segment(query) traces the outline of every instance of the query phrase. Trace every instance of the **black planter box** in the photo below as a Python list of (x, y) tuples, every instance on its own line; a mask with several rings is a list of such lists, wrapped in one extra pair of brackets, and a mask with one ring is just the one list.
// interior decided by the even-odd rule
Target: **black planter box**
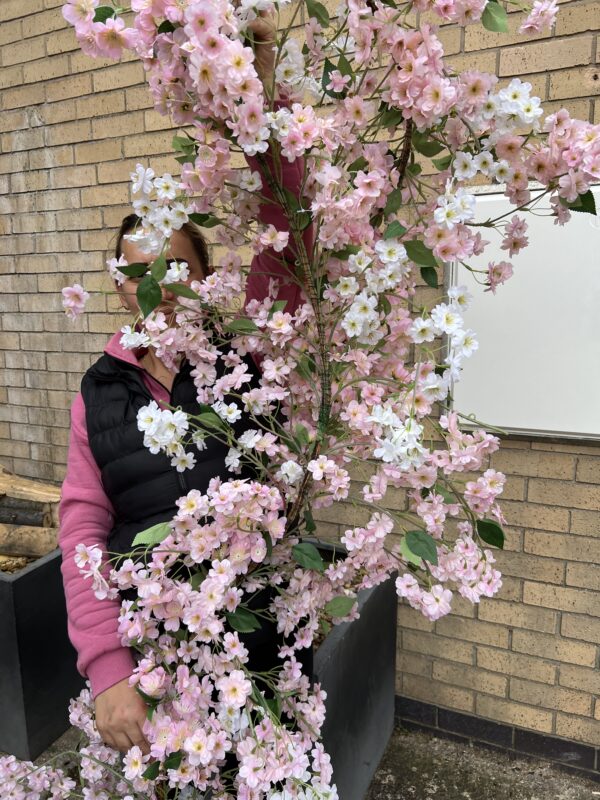
[(359, 595), (360, 619), (334, 627), (315, 654), (314, 667), (315, 681), (319, 682), (327, 693), (327, 714), (322, 733), (325, 748), (332, 760), (334, 778), (341, 800), (363, 800), (394, 728), (396, 627), (397, 599), (394, 582), (392, 578), (384, 583)]
[(68, 728), (68, 704), (70, 699), (78, 694), (84, 683), (76, 669), (76, 654), (68, 639), (64, 593), (60, 569), (61, 552), (57, 549), (14, 574), (0, 573), (0, 750), (26, 760), (35, 759)]

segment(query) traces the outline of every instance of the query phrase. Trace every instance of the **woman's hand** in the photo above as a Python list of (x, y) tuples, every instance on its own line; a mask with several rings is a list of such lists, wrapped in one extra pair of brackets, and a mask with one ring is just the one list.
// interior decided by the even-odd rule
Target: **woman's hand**
[(96, 726), (104, 742), (111, 747), (125, 752), (135, 745), (139, 746), (144, 754), (149, 752), (148, 743), (143, 733), (143, 725), (146, 719), (147, 706), (136, 690), (129, 685), (129, 679), (124, 679), (99, 694), (95, 700), (95, 706)]
[(254, 64), (259, 78), (268, 94), (273, 89), (275, 55), (276, 29), (273, 13), (261, 12), (259, 16), (248, 24), (248, 35), (254, 46), (255, 60)]

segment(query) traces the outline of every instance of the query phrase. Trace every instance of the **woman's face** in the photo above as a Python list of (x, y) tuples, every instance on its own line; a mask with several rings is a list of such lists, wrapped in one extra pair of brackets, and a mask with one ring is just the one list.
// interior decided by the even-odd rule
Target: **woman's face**
[[(167, 266), (170, 261), (187, 262), (189, 269), (189, 277), (184, 281), (178, 282), (189, 284), (194, 280), (202, 281), (205, 277), (202, 265), (191, 240), (184, 231), (175, 231), (171, 238), (169, 247), (166, 253)], [(136, 296), (137, 288), (142, 278), (127, 278), (118, 289), (123, 305), (132, 315), (137, 316), (140, 312)], [(138, 263), (150, 264), (156, 259), (152, 256), (143, 252), (134, 244), (123, 238), (121, 246), (122, 253), (129, 264)], [(162, 287), (163, 300), (156, 310), (161, 311), (167, 315), (172, 312), (176, 296)]]

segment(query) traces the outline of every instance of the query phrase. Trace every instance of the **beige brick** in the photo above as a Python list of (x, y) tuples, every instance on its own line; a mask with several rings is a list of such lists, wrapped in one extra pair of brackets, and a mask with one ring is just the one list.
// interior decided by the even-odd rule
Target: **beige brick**
[(589, 642), (596, 644), (600, 643), (600, 619), (584, 615), (578, 615), (563, 613), (561, 621), (561, 634), (566, 637), (572, 638)]
[(566, 571), (566, 584), (569, 586), (575, 586), (595, 591), (600, 590), (600, 571), (597, 566), (593, 566), (581, 563), (582, 564), (567, 564)]
[(561, 664), (559, 668), (559, 683), (565, 686), (581, 690), (596, 695), (600, 695), (600, 671), (593, 669), (587, 669), (583, 667), (573, 665)]
[(11, 191), (15, 193), (22, 192), (31, 192), (43, 190), (48, 188), (50, 176), (48, 171), (29, 171), (22, 173), (16, 173), (12, 175), (10, 181)]
[(93, 165), (87, 166), (78, 165), (61, 168), (57, 168), (52, 171), (52, 177), (53, 187), (60, 189), (70, 187), (70, 188), (77, 187), (88, 186), (96, 183), (96, 169)]
[(549, 95), (549, 99), (562, 99), (589, 96), (596, 96), (600, 92), (599, 67), (587, 67), (589, 68), (570, 69), (550, 74)]
[(14, 151), (27, 150), (42, 147), (44, 144), (44, 133), (42, 129), (31, 129), (3, 134), (0, 140), (3, 151)]
[[(43, 102), (45, 97), (45, 84), (41, 83), (35, 85), (22, 86), (20, 83), (13, 88), (3, 90), (2, 97), (4, 109), (22, 108), (35, 105)], [(13, 85), (9, 80), (6, 85)]]
[(593, 592), (551, 585), (547, 585), (525, 581), (523, 589), (524, 602), (555, 609), (580, 613), (599, 614), (600, 608), (597, 595)]
[(75, 145), (75, 161), (79, 164), (96, 163), (121, 158), (122, 144), (120, 141), (109, 141), (100, 142), (88, 142)]
[(47, 129), (47, 144), (51, 146), (56, 145), (85, 141), (90, 138), (91, 125), (89, 120), (81, 120), (73, 122), (52, 126)]
[(593, 444), (587, 445), (581, 441), (573, 440), (572, 442), (566, 443), (558, 443), (547, 441), (542, 441), (532, 442), (531, 446), (533, 450), (542, 450), (550, 452), (558, 452), (573, 453), (577, 455), (588, 454), (598, 456), (598, 446)]
[(518, 552), (509, 552), (505, 550), (498, 552), (493, 552), (497, 562), (497, 567), (503, 575), (532, 579), (538, 581), (554, 583), (564, 583), (565, 567), (564, 561), (525, 554)]
[(32, 40), (26, 40), (18, 43), (14, 43), (9, 46), (2, 49), (2, 60), (3, 68), (16, 64), (43, 58), (46, 54), (45, 39), (43, 36)]
[(134, 137), (130, 139), (125, 140), (123, 144), (124, 155), (127, 157), (138, 156), (147, 156), (157, 154), (170, 153), (173, 134), (176, 131), (172, 131), (151, 133)]
[(556, 37), (585, 31), (598, 29), (598, 19), (600, 19), (600, 3), (596, 0), (589, 2), (579, 2), (561, 7), (555, 26)]
[(577, 480), (580, 481), (590, 483), (600, 483), (600, 454), (597, 458), (589, 457), (579, 457), (577, 465)]
[(528, 552), (539, 555), (549, 556), (572, 561), (581, 561), (598, 564), (600, 563), (600, 540), (586, 537), (574, 537), (570, 534), (548, 534), (531, 531), (525, 531), (524, 549)]
[(406, 628), (415, 629), (421, 631), (433, 632), (434, 628), (434, 623), (428, 620), (418, 611), (408, 606), (405, 601), (401, 601), (398, 606), (397, 617), (399, 628)]
[(56, 32), (51, 36), (46, 37), (46, 44), (48, 55), (77, 51), (80, 49), (73, 29), (70, 25), (67, 29)]
[(144, 121), (143, 112), (129, 112), (124, 114), (117, 114), (92, 120), (92, 134), (95, 139), (126, 137), (144, 132)]
[(565, 508), (558, 508), (548, 505), (538, 505), (526, 502), (513, 502), (507, 501), (502, 504), (503, 511), (510, 525), (540, 530), (566, 532), (569, 528), (569, 511)]
[(439, 661), (434, 661), (432, 671), (433, 679), (483, 693), (503, 697), (507, 697), (508, 678), (497, 673), (484, 670), (479, 668)]
[(15, 215), (13, 222), (14, 233), (22, 233), (42, 231), (50, 231), (55, 230), (56, 224), (56, 219), (53, 213), (44, 212), (34, 215)]
[(0, 27), (0, 45), (6, 44), (19, 41), (22, 38), (21, 19), (16, 19), (10, 22), (3, 18)]
[(153, 105), (152, 98), (147, 86), (145, 84), (140, 86), (133, 86), (129, 88), (125, 94), (126, 104), (127, 111), (132, 111), (151, 108)]
[(477, 646), (477, 666), (487, 670), (494, 671), (507, 675), (526, 678), (548, 684), (554, 684), (556, 680), (557, 666), (540, 658), (483, 646)]
[(37, 82), (42, 79), (47, 80), (54, 78), (61, 78), (69, 74), (69, 55), (57, 55), (59, 56), (46, 57), (37, 61), (29, 62), (23, 65), (23, 83), (28, 84), (28, 83)]
[(47, 392), (44, 390), (13, 387), (8, 387), (8, 402), (15, 405), (46, 407), (48, 401), (47, 396)]
[(588, 693), (555, 686), (549, 686), (529, 680), (511, 677), (509, 693), (511, 699), (521, 702), (538, 706), (545, 709), (568, 710), (574, 714), (591, 715), (592, 696)]
[[(102, 213), (101, 209), (88, 208), (90, 209), (75, 209), (68, 211), (58, 211), (56, 214), (56, 230), (88, 230), (102, 227)], [(90, 281), (88, 277), (86, 284)]]
[(59, 101), (63, 101), (71, 98), (75, 98), (92, 92), (92, 80), (90, 75), (72, 75), (59, 81), (52, 81), (46, 84), (46, 96), (48, 102)]
[(477, 715), (501, 722), (547, 733), (552, 732), (553, 713), (551, 711), (539, 709), (512, 701), (481, 694), (476, 696), (475, 710)]
[[(50, 33), (65, 27), (67, 24), (60, 13), (51, 10), (49, 11), (40, 13), (29, 16), (24, 16), (22, 23), (23, 37), (31, 37), (46, 33)], [(38, 11), (40, 7), (39, 0), (29, 1), (33, 11)], [(3, 0), (3, 14), (5, 0)], [(25, 7), (25, 2), (20, 5)], [(22, 14), (27, 13), (23, 10)]]
[(589, 644), (563, 639), (559, 637), (541, 633), (521, 630), (513, 630), (512, 639), (512, 647), (514, 651), (536, 656), (542, 653), (545, 658), (583, 666), (594, 666), (596, 661), (596, 652), (597, 648)]
[(459, 55), (451, 56), (446, 60), (447, 65), (453, 69), (457, 73), (461, 73), (468, 70), (479, 70), (485, 72), (496, 73), (496, 53), (492, 51), (484, 51), (475, 53), (467, 53)]
[(589, 509), (596, 509), (600, 507), (600, 487), (592, 484), (572, 483), (533, 478), (529, 481), (528, 494), (528, 500), (533, 502), (551, 504), (553, 505)]
[(600, 722), (596, 720), (583, 718), (569, 715), (565, 713), (558, 712), (556, 719), (556, 734), (567, 739), (580, 741), (594, 745), (600, 745)]
[(39, 150), (33, 150), (29, 152), (29, 161), (31, 169), (37, 169), (59, 167), (72, 165), (74, 161), (73, 147), (70, 145), (62, 145), (54, 148), (46, 147)]
[(402, 684), (403, 695), (456, 710), (468, 712), (472, 712), (474, 708), (474, 695), (472, 691), (439, 683), (433, 683), (430, 679), (414, 675), (404, 674)]
[(100, 205), (111, 205), (124, 203), (129, 200), (129, 184), (114, 184), (102, 186), (95, 186), (81, 190), (81, 199), (83, 207), (96, 207)]
[[(108, 92), (97, 94), (93, 94), (88, 97), (78, 98), (76, 101), (77, 117), (81, 118), (89, 117), (91, 118), (120, 113), (125, 110), (125, 97), (126, 93), (119, 89), (118, 91)], [(102, 135), (95, 134), (96, 138), (103, 138)]]
[(491, 458), (491, 466), (509, 475), (520, 475), (528, 477), (536, 477), (570, 479), (574, 478), (576, 456), (569, 454), (553, 454), (530, 450), (506, 450), (503, 445), (500, 450), (493, 454)]
[(501, 49), (500, 54), (499, 76), (506, 76), (520, 75), (525, 72), (540, 72), (587, 64), (591, 62), (593, 36), (588, 35), (560, 40), (554, 39), (550, 41), (533, 44), (528, 43), (518, 47)]
[(94, 72), (93, 77), (93, 92), (102, 92), (130, 86), (144, 82), (144, 72), (140, 63), (126, 63), (115, 66), (111, 66), (102, 70)]
[[(526, 15), (522, 13), (509, 14), (508, 23), (509, 32), (505, 33), (500, 33), (486, 30), (481, 24), (468, 26), (465, 30), (465, 50), (469, 51), (474, 50), (482, 50), (488, 48), (502, 47), (523, 41), (524, 35), (517, 32), (520, 25), (525, 20)], [(530, 36), (528, 35), (527, 40), (534, 40), (548, 37), (550, 33), (543, 33)]]
[(474, 647), (469, 643), (463, 641), (446, 638), (424, 631), (402, 630), (403, 650), (424, 655), (430, 655), (447, 660), (459, 662), (463, 664), (474, 664)]
[(529, 606), (522, 603), (504, 602), (495, 598), (482, 598), (479, 607), (478, 618), (485, 621), (499, 623), (511, 628), (515, 627), (550, 633), (555, 633), (557, 620), (557, 613), (548, 609)]
[(477, 620), (467, 620), (447, 616), (440, 620), (436, 624), (436, 633), (453, 638), (457, 640), (464, 640), (478, 643), (482, 643), (507, 648), (509, 639), (508, 630), (503, 626)]
[(396, 661), (396, 668), (397, 672), (402, 672), (409, 673), (423, 677), (427, 676), (431, 676), (432, 670), (432, 663), (431, 659), (425, 656), (404, 651), (400, 649), (397, 654)]

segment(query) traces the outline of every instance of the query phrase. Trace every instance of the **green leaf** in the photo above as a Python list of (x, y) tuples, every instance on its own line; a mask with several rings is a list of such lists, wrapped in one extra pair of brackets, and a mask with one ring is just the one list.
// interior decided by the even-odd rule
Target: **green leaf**
[(268, 531), (263, 530), (261, 532), (266, 544), (267, 550), (267, 558), (270, 559), (272, 554), (273, 546), (273, 542), (271, 536)]
[(397, 127), (403, 120), (403, 115), (401, 110), (397, 109), (388, 109), (382, 113), (379, 119), (381, 126), (386, 128), (393, 127)]
[(438, 170), (443, 171), (448, 168), (452, 161), (452, 153), (437, 159), (435, 158), (432, 159), (432, 162)]
[(204, 412), (194, 416), (194, 418), (199, 424), (212, 429), (226, 429), (226, 422), (214, 411)]
[(229, 332), (237, 334), (251, 334), (259, 330), (255, 323), (251, 320), (247, 318), (239, 318), (233, 320), (224, 326), (224, 329)]
[(162, 293), (161, 288), (155, 278), (150, 275), (146, 275), (141, 281), (137, 288), (136, 295), (139, 307), (144, 317), (147, 317), (160, 303), (162, 299)]
[(402, 204), (402, 192), (401, 188), (395, 188), (387, 197), (386, 204), (384, 210), (384, 215), (387, 216), (398, 211)]
[(356, 173), (360, 170), (364, 170), (368, 165), (367, 160), (362, 156), (361, 156), (350, 164), (348, 168), (349, 173)]
[(385, 294), (381, 294), (379, 298), (379, 305), (386, 316), (390, 314), (392, 310), (391, 304), (388, 298)]
[(457, 499), (452, 493), (447, 490), (441, 484), (437, 483), (433, 487), (433, 491), (443, 497), (445, 503), (450, 504), (457, 504)]
[(324, 608), (325, 612), (332, 617), (339, 618), (347, 616), (354, 606), (357, 598), (344, 595), (336, 596), (326, 604)]
[(308, 13), (310, 17), (316, 18), (322, 27), (328, 26), (330, 21), (329, 14), (325, 6), (316, 0), (305, 0)]
[(164, 288), (169, 291), (178, 296), (184, 297), (189, 299), (198, 300), (201, 298), (195, 291), (185, 284), (181, 283), (169, 283), (167, 284), (163, 284)]
[(403, 243), (406, 249), (409, 258), (415, 263), (421, 266), (432, 267), (436, 268), (438, 265), (433, 253), (424, 243), (419, 240), (410, 240)]
[(250, 633), (260, 629), (261, 625), (260, 620), (250, 611), (241, 607), (232, 613), (226, 613), (226, 617), (229, 624), (233, 629), (241, 633)]
[(295, 368), (296, 372), (307, 380), (311, 380), (313, 373), (315, 369), (314, 361), (312, 357), (306, 354), (304, 354), (298, 361)]
[(563, 198), (559, 198), (562, 205), (572, 211), (587, 213), (589, 213), (596, 216), (597, 212), (594, 195), (590, 189), (587, 192), (577, 197), (575, 201), (569, 202)]
[(294, 436), (302, 446), (307, 446), (310, 442), (309, 434), (307, 429), (303, 424), (298, 424), (294, 429)]
[(508, 32), (508, 18), (505, 9), (495, 0), (489, 0), (484, 9), (481, 19), (483, 26), (488, 30), (496, 32)]
[(168, 33), (172, 32), (176, 29), (174, 24), (168, 20), (164, 20), (157, 29), (157, 33), (161, 34), (164, 33)]
[(350, 63), (343, 53), (339, 57), (337, 67), (341, 74), (345, 76), (349, 76), (353, 77), (354, 73), (352, 67)]
[[(315, 546), (307, 541), (293, 546), (292, 553), (296, 562), (304, 568), (314, 570), (319, 572), (323, 572), (325, 568), (323, 560), (319, 552)], [(307, 512), (312, 519), (312, 514), (307, 510), (305, 513), (305, 520)]]
[(420, 530), (408, 531), (405, 536), (406, 544), (408, 548), (414, 555), (419, 556), (426, 561), (434, 565), (438, 564), (437, 549), (436, 542), (430, 534)]
[(172, 146), (174, 150), (182, 152), (187, 152), (195, 149), (194, 141), (186, 136), (179, 136), (175, 135), (172, 140)]
[(346, 247), (340, 250), (334, 251), (331, 252), (331, 256), (340, 260), (347, 260), (350, 255), (355, 255), (359, 253), (361, 249), (359, 245), (347, 245)]
[(438, 277), (436, 269), (432, 267), (420, 267), (420, 273), (423, 280), (427, 285), (433, 288), (438, 288)]
[(144, 263), (133, 263), (126, 266), (120, 267), (118, 268), (122, 273), (128, 277), (140, 277), (145, 274), (146, 274), (149, 268), (149, 265)]
[(133, 546), (144, 545), (153, 546), (163, 541), (167, 537), (171, 530), (169, 522), (162, 522), (148, 528), (138, 533), (133, 540)]
[(404, 557), (406, 561), (418, 567), (422, 567), (422, 559), (414, 554), (408, 547), (405, 536), (400, 541), (400, 551), (402, 556)]
[(407, 167), (406, 172), (412, 175), (416, 176), (422, 173), (422, 168), (420, 164), (416, 163), (412, 163)]
[(415, 130), (412, 136), (412, 143), (415, 150), (420, 153), (428, 157), (435, 156), (446, 148), (444, 145), (437, 142), (430, 138), (426, 133), (422, 133)]
[(215, 216), (210, 214), (193, 213), (189, 215), (189, 219), (197, 225), (202, 227), (211, 228), (223, 223)]
[(385, 231), (383, 237), (385, 241), (392, 238), (397, 238), (405, 234), (407, 229), (399, 222), (396, 220), (389, 224)]
[(183, 756), (183, 750), (179, 750), (172, 753), (164, 760), (163, 765), (165, 770), (170, 769), (178, 769), (181, 763)]
[[(304, 515), (306, 530), (309, 534), (314, 532), (316, 529), (316, 525), (311, 511), (307, 508), (304, 512)], [(320, 555), (319, 553), (319, 558), (321, 558)], [(320, 569), (317, 571), (321, 571)]]
[(158, 282), (164, 279), (168, 269), (165, 256), (161, 255), (150, 265), (150, 273), (154, 279)]
[(505, 539), (503, 529), (498, 523), (493, 520), (487, 519), (477, 520), (476, 525), (477, 532), (482, 540), (488, 544), (498, 548), (503, 549)]
[(150, 764), (142, 774), (142, 777), (147, 780), (154, 780), (158, 777), (160, 768), (160, 761), (156, 760)]
[(337, 92), (333, 90), (327, 89), (331, 79), (331, 73), (337, 68), (335, 64), (327, 58), (324, 61), (322, 80), (322, 88), (325, 94), (336, 99), (344, 98), (348, 92), (344, 89), (342, 92)]
[(104, 23), (108, 19), (112, 17), (116, 17), (116, 9), (112, 7), (108, 6), (99, 6), (95, 11), (94, 15), (93, 22), (99, 22)]
[(205, 572), (199, 571), (193, 574), (190, 579), (189, 583), (196, 592), (206, 576)]
[(282, 707), (281, 698), (278, 694), (275, 698), (266, 698), (266, 702), (267, 706), (271, 712), (277, 719), (281, 719), (281, 713)]
[(284, 311), (287, 304), (287, 300), (278, 300), (273, 303), (270, 309), (268, 318), (271, 319), (274, 314), (278, 312)]

